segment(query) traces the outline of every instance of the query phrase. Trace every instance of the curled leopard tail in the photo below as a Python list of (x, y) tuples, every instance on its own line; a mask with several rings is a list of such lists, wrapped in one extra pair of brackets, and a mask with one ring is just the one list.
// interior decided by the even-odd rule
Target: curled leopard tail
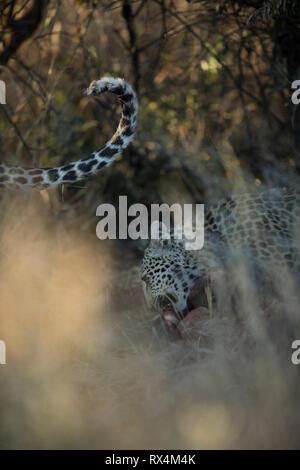
[(105, 92), (110, 92), (117, 95), (122, 107), (122, 115), (117, 130), (110, 140), (99, 149), (89, 155), (74, 162), (69, 163), (63, 166), (51, 168), (26, 168), (18, 166), (12, 166), (4, 164), (0, 164), (0, 186), (17, 188), (32, 187), (36, 186), (40, 188), (54, 187), (64, 183), (73, 183), (92, 175), (105, 166), (111, 164), (115, 159), (128, 145), (133, 138), (134, 133), (137, 121), (138, 103), (137, 98), (130, 85), (120, 78), (104, 77), (99, 80), (93, 81), (85, 93), (88, 95), (99, 95)]

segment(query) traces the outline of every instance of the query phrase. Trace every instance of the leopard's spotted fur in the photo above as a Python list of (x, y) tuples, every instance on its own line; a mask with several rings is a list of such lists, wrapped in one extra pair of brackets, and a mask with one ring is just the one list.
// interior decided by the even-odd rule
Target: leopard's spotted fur
[[(166, 300), (171, 303), (174, 310), (180, 313), (186, 311), (187, 301), (196, 279), (205, 279), (220, 269), (229, 271), (242, 258), (249, 265), (263, 271), (280, 267), (293, 271), (299, 270), (299, 263), (300, 191), (283, 189), (276, 189), (253, 195), (246, 194), (229, 197), (212, 206), (205, 213), (205, 241), (204, 248), (197, 252), (185, 250), (183, 241), (176, 240), (152, 242), (145, 252), (142, 269), (142, 278), (145, 284), (146, 297), (155, 305)], [(137, 120), (138, 102), (135, 94), (130, 85), (120, 78), (105, 77), (97, 81), (92, 82), (86, 93), (90, 95), (99, 95), (107, 91), (117, 95), (122, 105), (122, 116), (117, 130), (111, 139), (98, 150), (77, 161), (56, 168), (29, 168), (0, 164), (0, 186), (15, 188), (37, 187), (42, 188), (54, 187), (64, 183), (73, 183), (92, 175), (103, 167), (112, 163), (133, 138)]]
[(110, 92), (117, 95), (122, 106), (122, 115), (117, 130), (111, 139), (103, 146), (89, 155), (76, 161), (62, 166), (51, 168), (27, 168), (19, 166), (12, 166), (4, 164), (0, 164), (0, 185), (9, 188), (17, 188), (36, 187), (43, 188), (54, 187), (64, 183), (73, 183), (88, 177), (92, 175), (105, 166), (110, 165), (115, 159), (128, 145), (133, 138), (137, 120), (138, 102), (135, 94), (130, 85), (120, 78), (104, 77), (99, 80), (92, 82), (86, 92), (87, 95), (99, 95), (105, 92)]
[(221, 271), (228, 277), (233, 268), (242, 261), (252, 271), (267, 274), (283, 268), (286, 272), (299, 270), (300, 262), (299, 230), (300, 226), (300, 190), (272, 189), (259, 194), (242, 194), (226, 198), (205, 209), (205, 234), (204, 247), (198, 251), (186, 251), (183, 240), (153, 240), (145, 252), (142, 267), (142, 278), (144, 282), (146, 297), (150, 303), (159, 309), (171, 309), (181, 315), (186, 311), (188, 299), (196, 280), (204, 280)]

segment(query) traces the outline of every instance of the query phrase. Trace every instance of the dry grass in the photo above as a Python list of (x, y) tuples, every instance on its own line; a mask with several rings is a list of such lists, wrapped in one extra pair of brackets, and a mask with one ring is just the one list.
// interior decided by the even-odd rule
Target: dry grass
[(285, 308), (267, 322), (247, 299), (246, 313), (252, 313), (251, 321), (246, 318), (241, 329), (229, 312), (215, 314), (205, 327), (201, 341), (175, 341), (158, 328), (138, 295), (124, 310), (122, 296), (118, 297), (113, 310), (107, 301), (106, 288), (114, 274), (112, 259), (104, 243), (78, 229), (69, 230), (66, 219), (59, 220), (39, 195), (21, 196), (3, 204), (1, 239), (0, 295), (1, 299), (1, 338), (7, 344), (7, 364), (1, 367), (1, 419), (0, 444), (2, 448), (118, 448), (189, 448), (294, 448), (299, 446), (299, 368), (291, 363), (291, 342), (300, 336), (300, 322), (297, 305), (285, 303)]

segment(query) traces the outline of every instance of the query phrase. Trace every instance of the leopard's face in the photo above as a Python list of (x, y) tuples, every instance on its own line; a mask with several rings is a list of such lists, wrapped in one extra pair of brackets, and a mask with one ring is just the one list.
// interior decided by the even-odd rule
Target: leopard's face
[(145, 252), (142, 267), (142, 278), (144, 285), (144, 292), (148, 305), (159, 311), (170, 310), (176, 312), (179, 317), (184, 316), (187, 308), (187, 301), (195, 283), (198, 279), (205, 276), (205, 268), (196, 262), (191, 251), (185, 250), (183, 241), (172, 239), (170, 240), (153, 240)]
[[(145, 251), (142, 268), (145, 295), (148, 302), (156, 311), (166, 312), (170, 310), (180, 317), (184, 316), (190, 308), (194, 309), (198, 307), (197, 303), (202, 302), (202, 294), (208, 292), (205, 288), (209, 283), (210, 291), (210, 302), (213, 296), (217, 301), (220, 292), (224, 298), (235, 294), (236, 286), (240, 284), (241, 271), (258, 286), (262, 286), (262, 281), (278, 278), (282, 270), (283, 275), (289, 272), (294, 273), (299, 279), (300, 265), (299, 247), (300, 217), (300, 194), (298, 190), (277, 189), (258, 194), (231, 196), (210, 207), (205, 216), (205, 244), (201, 250), (190, 251), (186, 250), (184, 241), (173, 238), (169, 240), (154, 240)], [(197, 297), (192, 299), (192, 294)]]

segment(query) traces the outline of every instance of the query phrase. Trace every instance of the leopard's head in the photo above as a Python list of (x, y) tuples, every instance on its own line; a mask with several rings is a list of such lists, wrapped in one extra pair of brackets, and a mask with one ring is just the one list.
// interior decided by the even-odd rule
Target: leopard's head
[(152, 240), (149, 246), (145, 251), (142, 266), (142, 279), (144, 283), (144, 292), (148, 305), (158, 311), (171, 310), (175, 312), (179, 317), (183, 317), (187, 310), (187, 301), (197, 280), (205, 277), (205, 268), (194, 259), (193, 252), (185, 249), (184, 240), (172, 239), (166, 239)]

